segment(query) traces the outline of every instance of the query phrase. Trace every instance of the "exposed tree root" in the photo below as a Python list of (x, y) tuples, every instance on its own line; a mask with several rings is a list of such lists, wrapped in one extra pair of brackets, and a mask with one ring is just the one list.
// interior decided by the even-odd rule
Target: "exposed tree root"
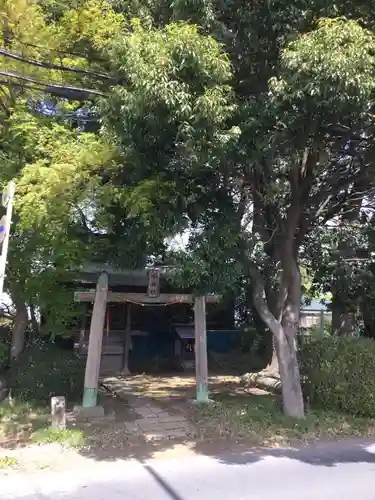
[(258, 387), (258, 388), (272, 392), (277, 394), (281, 394), (281, 383), (279, 375), (274, 376), (267, 371), (267, 369), (261, 372), (255, 373), (247, 373), (241, 377), (241, 382), (248, 386)]

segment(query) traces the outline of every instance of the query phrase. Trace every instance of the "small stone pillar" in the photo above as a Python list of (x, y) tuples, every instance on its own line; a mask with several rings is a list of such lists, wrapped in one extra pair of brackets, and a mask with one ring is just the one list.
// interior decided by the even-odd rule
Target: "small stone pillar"
[(51, 422), (52, 428), (59, 429), (66, 429), (66, 404), (65, 397), (61, 396), (51, 397)]
[(99, 374), (101, 359), (103, 332), (106, 312), (108, 286), (108, 277), (107, 273), (102, 273), (99, 278), (96, 289), (96, 293), (91, 322), (87, 360), (86, 365), (83, 400), (82, 404), (83, 408), (93, 408), (97, 406), (97, 401)]
[(196, 372), (196, 403), (209, 403), (208, 388), (208, 373), (207, 350), (206, 314), (206, 303), (205, 296), (200, 296), (195, 298), (194, 312), (195, 326), (195, 350)]

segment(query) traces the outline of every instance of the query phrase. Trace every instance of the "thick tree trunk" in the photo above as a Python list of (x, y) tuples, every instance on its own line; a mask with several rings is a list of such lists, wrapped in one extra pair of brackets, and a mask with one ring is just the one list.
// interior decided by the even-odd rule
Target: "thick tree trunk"
[[(292, 308), (288, 311), (288, 307), (283, 318), (283, 326), (284, 336), (278, 346), (280, 374), (282, 385), (283, 403), (285, 413), (291, 416), (299, 417), (304, 414), (302, 386), (301, 388), (299, 367), (297, 357), (297, 341), (298, 323), (295, 322), (296, 315)], [(300, 304), (295, 305), (299, 310)]]
[(300, 294), (300, 279), (298, 267), (293, 255), (288, 254), (289, 260), (284, 262), (284, 283), (281, 284), (281, 292), (284, 296), (285, 288), (287, 288), (287, 297), (285, 301), (281, 320), (275, 317), (268, 306), (265, 296), (264, 284), (261, 275), (253, 266), (249, 265), (248, 270), (253, 279), (254, 287), (253, 298), (254, 304), (260, 316), (272, 333), (274, 337), (282, 388), (283, 408), (286, 415), (296, 418), (304, 418), (304, 411), (303, 396), (297, 357), (297, 335), (299, 324)]
[[(275, 338), (277, 348), (278, 362), (280, 373), (280, 377), (282, 385), (283, 407), (285, 414), (297, 418), (303, 418), (304, 414), (303, 397), (300, 379), (296, 348), (295, 336), (291, 330), (287, 334), (282, 325), (273, 318), (267, 323), (273, 333)], [(270, 320), (269, 316), (265, 310), (265, 319)]]
[(24, 301), (20, 300), (16, 302), (16, 315), (12, 334), (11, 351), (11, 360), (17, 360), (22, 351), (24, 347), (25, 341), (25, 335), (28, 324), (28, 315), (26, 305)]
[[(266, 295), (268, 297), (268, 301), (270, 309), (273, 315), (277, 321), (281, 322), (286, 298), (287, 296), (287, 290), (284, 286), (283, 289), (277, 293), (269, 291)], [(268, 366), (262, 372), (268, 376), (275, 377), (280, 377), (279, 358), (278, 360), (277, 345), (276, 340), (274, 335), (272, 335), (272, 355), (271, 360)]]
[(303, 418), (304, 414), (303, 398), (296, 350), (296, 346), (294, 340), (290, 343), (284, 330), (280, 324), (277, 329), (276, 339), (281, 383), (282, 383), (283, 408), (286, 415), (297, 418)]
[(282, 316), (281, 324), (284, 335), (276, 337), (277, 352), (279, 360), (280, 374), (282, 383), (283, 403), (285, 413), (291, 416), (298, 417), (304, 414), (303, 397), (297, 355), (297, 337), (300, 321), (301, 287), (301, 278), (297, 261), (293, 253), (292, 246), (286, 245), (286, 252), (283, 257), (283, 266), (284, 278), (287, 290), (286, 299)]

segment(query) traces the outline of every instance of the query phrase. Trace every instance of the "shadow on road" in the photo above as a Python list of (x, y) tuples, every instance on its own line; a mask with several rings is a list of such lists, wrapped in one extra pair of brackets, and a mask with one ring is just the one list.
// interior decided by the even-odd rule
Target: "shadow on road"
[[(118, 397), (111, 397), (108, 393), (103, 400), (116, 415), (115, 420), (103, 425), (93, 425), (86, 429), (91, 439), (90, 446), (86, 447), (80, 451), (80, 455), (95, 461), (111, 461), (135, 459), (142, 463), (146, 463), (154, 459), (168, 459), (181, 458), (198, 454), (213, 458), (221, 463), (236, 465), (242, 465), (258, 462), (268, 457), (283, 458), (318, 466), (332, 467), (340, 463), (375, 463), (375, 440), (351, 439), (341, 441), (321, 442), (303, 445), (299, 444), (294, 447), (262, 448), (246, 440), (241, 444), (236, 443), (233, 439), (207, 440), (196, 434), (177, 439), (148, 440), (141, 434), (134, 436), (124, 432), (124, 424), (129, 418), (129, 408), (127, 402)], [(163, 392), (163, 397), (157, 399), (157, 404), (170, 410), (172, 406), (170, 400), (164, 395), (164, 391), (170, 396), (170, 387), (164, 387), (164, 378), (147, 377), (147, 393), (159, 391)], [(179, 387), (177, 392), (181, 397), (180, 390), (190, 390), (190, 378), (187, 385), (185, 379), (178, 377), (181, 388), (175, 380), (170, 380), (170, 384)], [(181, 398), (185, 401), (179, 410), (181, 414), (185, 414), (190, 410), (185, 398)], [(141, 394), (144, 387), (132, 387), (132, 394)], [(134, 377), (133, 383), (141, 385), (146, 377)], [(231, 384), (224, 383), (226, 390), (232, 389)]]
[(333, 467), (338, 464), (351, 463), (375, 463), (375, 440), (354, 440), (336, 441), (303, 445), (291, 448), (262, 448), (244, 444), (239, 445), (223, 441), (222, 443), (208, 443), (195, 440), (183, 443), (171, 440), (158, 442), (138, 443), (129, 443), (120, 449), (97, 449), (81, 450), (81, 454), (96, 461), (111, 461), (135, 459), (145, 464), (154, 459), (177, 459), (201, 455), (209, 457), (227, 465), (242, 465), (259, 462), (269, 457), (284, 458), (309, 464), (314, 466)]
[(251, 449), (246, 451), (242, 449), (228, 453), (220, 454), (215, 457), (222, 463), (233, 465), (242, 465), (257, 462), (268, 457), (281, 458), (285, 458), (302, 462), (315, 466), (333, 467), (339, 464), (350, 463), (375, 463), (375, 441), (355, 440), (345, 440), (345, 441), (311, 444), (294, 448), (289, 448)]

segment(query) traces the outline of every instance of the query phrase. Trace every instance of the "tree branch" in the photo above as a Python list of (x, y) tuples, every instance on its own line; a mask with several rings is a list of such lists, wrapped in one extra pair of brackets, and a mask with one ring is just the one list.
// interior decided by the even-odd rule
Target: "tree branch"
[(254, 264), (250, 262), (246, 255), (244, 257), (244, 264), (247, 276), (250, 277), (253, 285), (253, 303), (260, 317), (275, 336), (281, 341), (282, 328), (280, 324), (272, 313), (267, 303), (266, 298), (264, 281), (262, 275)]

